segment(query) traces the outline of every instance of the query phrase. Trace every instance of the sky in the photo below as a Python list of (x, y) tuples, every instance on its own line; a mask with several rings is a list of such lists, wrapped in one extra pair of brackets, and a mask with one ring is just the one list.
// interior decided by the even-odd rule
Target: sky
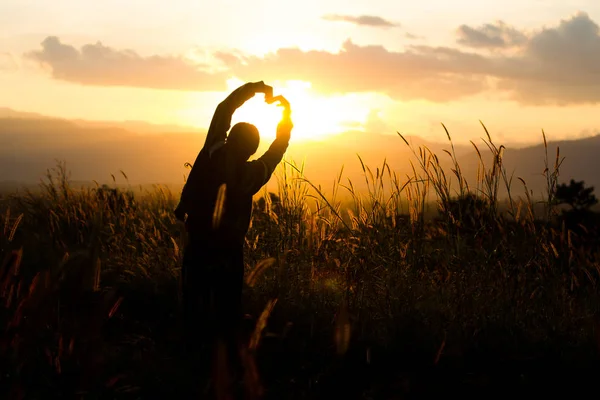
[[(550, 139), (578, 138), (598, 134), (600, 123), (597, 119), (600, 97), (600, 3), (596, 0), (509, 0), (497, 1), (447, 0), (396, 1), (304, 0), (299, 3), (269, 0), (212, 2), (185, 0), (104, 1), (78, 0), (1, 0), (0, 11), (0, 106), (59, 117), (98, 120), (136, 120), (207, 128), (216, 105), (233, 89), (244, 82), (262, 80), (289, 99), (293, 109), (295, 138), (323, 139), (329, 134), (352, 130), (374, 133), (417, 135), (430, 140), (444, 140), (443, 122), (457, 142), (482, 137), (481, 119), (498, 141), (512, 143), (540, 143), (542, 128)], [(257, 96), (237, 111), (233, 119), (256, 123), (266, 137), (273, 133), (280, 110), (266, 104)]]

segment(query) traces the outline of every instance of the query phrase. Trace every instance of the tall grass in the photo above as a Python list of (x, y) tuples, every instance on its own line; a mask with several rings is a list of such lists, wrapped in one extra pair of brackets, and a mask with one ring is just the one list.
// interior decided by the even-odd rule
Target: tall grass
[[(360, 343), (417, 354), (430, 364), (487, 351), (497, 355), (524, 357), (568, 344), (580, 346), (596, 346), (594, 326), (598, 308), (599, 249), (558, 223), (553, 198), (562, 161), (558, 153), (553, 163), (544, 155), (547, 184), (543, 216), (536, 216), (536, 206), (524, 180), (517, 178), (522, 187), (516, 189), (513, 177), (503, 164), (504, 147), (495, 145), (484, 126), (489, 157), (473, 142), (480, 163), (477, 180), (469, 183), (461, 172), (450, 134), (446, 129), (450, 150), (438, 156), (425, 147), (412, 148), (400, 133), (399, 144), (410, 146), (414, 154), (412, 176), (399, 176), (385, 160), (374, 168), (360, 161), (368, 190), (359, 194), (350, 180), (344, 180), (342, 167), (329, 196), (306, 177), (301, 166), (285, 161), (278, 170), (278, 200), (274, 201), (264, 191), (265, 208), (255, 212), (246, 242), (246, 264), (248, 283), (245, 289), (245, 311), (258, 316), (268, 305), (269, 323), (262, 317), (260, 330), (283, 337), (292, 323), (302, 331), (307, 342), (324, 343), (320, 351), (334, 351), (325, 344), (336, 342), (339, 354)], [(49, 171), (39, 192), (22, 194), (2, 203), (4, 223), (0, 238), (2, 266), (0, 270), (3, 340), (4, 370), (9, 372), (12, 390), (24, 390), (24, 380), (43, 375), (47, 382), (59, 382), (61, 362), (71, 356), (72, 368), (86, 366), (75, 381), (63, 386), (91, 390), (95, 387), (118, 387), (114, 366), (124, 343), (139, 345), (143, 337), (156, 347), (157, 333), (174, 328), (162, 326), (163, 320), (176, 321), (180, 264), (185, 238), (172, 213), (177, 197), (161, 186), (110, 208), (94, 188), (72, 188), (64, 163)], [(144, 322), (117, 344), (108, 342), (97, 334), (116, 318), (123, 330), (127, 320)], [(23, 374), (23, 367), (45, 364), (53, 368)], [(441, 167), (440, 157), (450, 157), (453, 166), (449, 172)], [(346, 208), (339, 199), (339, 191), (345, 191), (352, 201)], [(426, 218), (429, 203), (437, 207), (435, 219)], [(498, 195), (501, 185), (509, 192), (504, 205)], [(93, 357), (85, 363), (78, 362), (77, 357)], [(30, 355), (20, 352), (25, 342)], [(253, 348), (261, 351), (254, 337)]]

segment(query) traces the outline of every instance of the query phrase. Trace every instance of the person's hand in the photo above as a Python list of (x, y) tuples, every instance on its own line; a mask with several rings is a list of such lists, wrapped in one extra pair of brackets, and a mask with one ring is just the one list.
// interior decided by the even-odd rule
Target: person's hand
[(231, 113), (241, 106), (247, 101), (253, 97), (258, 93), (265, 93), (265, 99), (273, 97), (273, 88), (262, 81), (256, 82), (248, 82), (240, 86), (231, 93), (220, 105), (221, 106), (229, 110)]
[(280, 103), (276, 105), (284, 108), (284, 117), (291, 117), (291, 107), (289, 102), (284, 96), (280, 95), (276, 96), (269, 99), (265, 99), (265, 100), (268, 104), (272, 104), (276, 102)]
[(284, 96), (278, 95), (266, 102), (270, 104), (277, 102), (279, 102), (278, 106), (284, 107), (282, 118), (277, 127), (277, 138), (289, 141), (291, 136), (291, 132), (293, 125), (291, 118), (291, 107), (289, 102)]
[(265, 97), (265, 101), (269, 102), (268, 101), (273, 98), (273, 87), (269, 85), (266, 85), (263, 81), (259, 81), (254, 83), (255, 87), (255, 93), (264, 93)]

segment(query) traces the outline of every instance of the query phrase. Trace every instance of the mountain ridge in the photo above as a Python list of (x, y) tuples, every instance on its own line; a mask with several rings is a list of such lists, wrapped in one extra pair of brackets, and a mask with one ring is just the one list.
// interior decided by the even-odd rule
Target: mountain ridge
[[(112, 183), (111, 174), (119, 176), (122, 170), (128, 175), (132, 184), (149, 184), (153, 183), (182, 184), (188, 171), (183, 164), (193, 162), (204, 141), (205, 130), (175, 125), (158, 125), (136, 121), (125, 122), (70, 120), (0, 108), (0, 182), (10, 181), (28, 184), (37, 183), (47, 170), (55, 166), (57, 160), (65, 160), (74, 180), (90, 182)], [(409, 160), (415, 160), (412, 152), (398, 135), (351, 130), (321, 141), (296, 141), (292, 138), (286, 157), (299, 163), (305, 161), (305, 176), (315, 183), (330, 186), (344, 165), (344, 176), (351, 179), (355, 185), (366, 189), (361, 163), (358, 157), (375, 171), (386, 159), (390, 167), (402, 178), (413, 173)], [(568, 140), (547, 140), (549, 163), (553, 165), (557, 146), (565, 158), (561, 171), (561, 181), (583, 180), (589, 185), (600, 186), (600, 177), (594, 172), (600, 170), (600, 134), (584, 138)], [(513, 172), (527, 181), (528, 186), (536, 191), (543, 190), (544, 145), (542, 141), (536, 145), (518, 148), (506, 147), (503, 157), (509, 173)], [(465, 176), (472, 182), (477, 175), (478, 157), (472, 145), (455, 144), (455, 150)], [(451, 166), (450, 159), (442, 150), (450, 150), (450, 142), (431, 142), (417, 136), (403, 136), (416, 147), (425, 145), (438, 156), (447, 172)], [(486, 160), (490, 160), (489, 152), (482, 141), (478, 145)], [(270, 140), (263, 140), (257, 154), (269, 148)]]

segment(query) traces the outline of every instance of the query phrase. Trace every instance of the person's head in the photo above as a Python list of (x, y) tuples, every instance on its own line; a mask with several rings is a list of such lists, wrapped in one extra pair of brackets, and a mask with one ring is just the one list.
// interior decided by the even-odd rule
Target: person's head
[(226, 142), (228, 147), (236, 156), (245, 161), (257, 151), (260, 140), (259, 131), (254, 125), (245, 122), (241, 122), (234, 125), (231, 129)]

